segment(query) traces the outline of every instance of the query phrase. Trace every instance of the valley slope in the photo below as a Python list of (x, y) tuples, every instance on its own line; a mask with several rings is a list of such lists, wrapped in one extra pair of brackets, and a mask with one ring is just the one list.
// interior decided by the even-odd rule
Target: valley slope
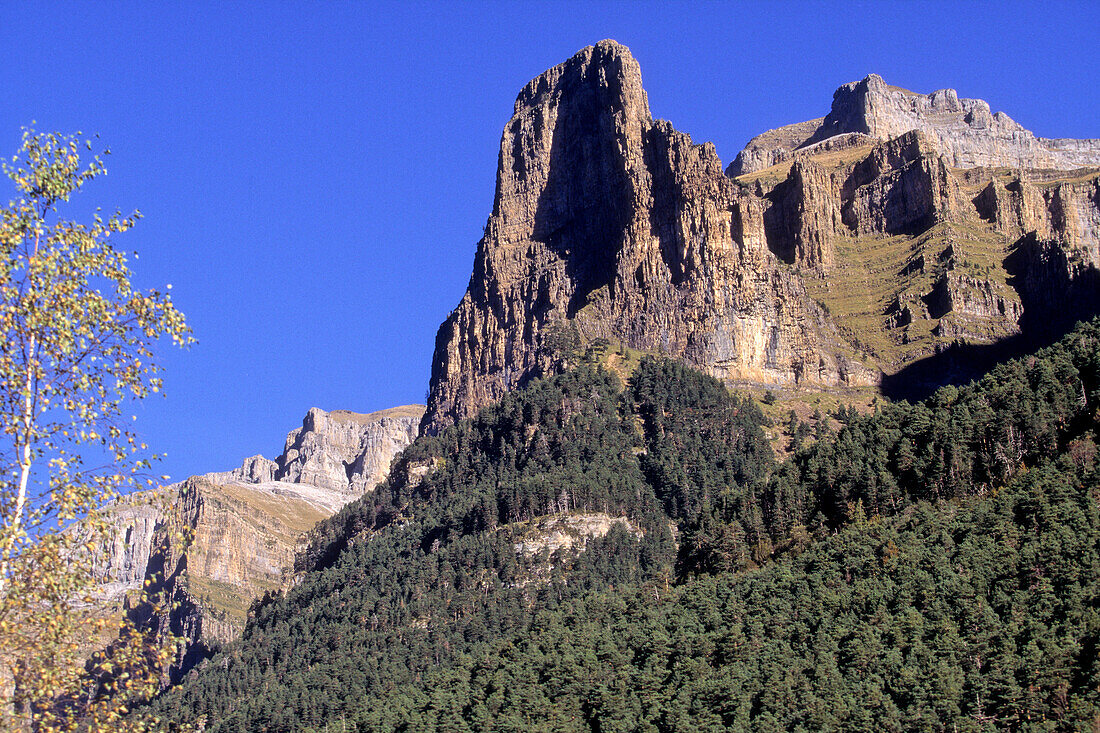
[(750, 729), (981, 730), (1043, 719), (1056, 728), (1079, 728), (1100, 716), (1096, 691), (1100, 528), (1096, 434), (1100, 395), (1100, 322), (1092, 322), (1031, 357), (1006, 363), (972, 386), (943, 388), (923, 404), (896, 403), (866, 417), (844, 409), (810, 427), (792, 426), (793, 456), (779, 464), (765, 441), (760, 410), (714, 380), (667, 359), (644, 358), (626, 386), (596, 364), (582, 363), (552, 378), (536, 380), (468, 420), (409, 445), (380, 489), (320, 524), (299, 562), (302, 582), (260, 605), (242, 637), (155, 704), (157, 713), (181, 720), (205, 719), (210, 730), (317, 729), (336, 724), (352, 730), (699, 730)]

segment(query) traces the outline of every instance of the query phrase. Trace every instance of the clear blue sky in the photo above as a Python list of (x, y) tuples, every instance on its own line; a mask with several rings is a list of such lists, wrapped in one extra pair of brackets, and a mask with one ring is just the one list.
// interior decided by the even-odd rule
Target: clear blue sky
[(152, 447), (169, 454), (162, 467), (175, 481), (193, 473), (228, 469), (253, 453), (274, 456), (310, 406), (367, 411), (424, 400), (436, 328), (461, 297), (469, 278), (474, 250), (491, 207), (499, 137), (520, 88), (532, 77), (604, 37), (626, 43), (639, 61), (653, 112), (700, 141), (712, 140), (727, 163), (751, 136), (772, 127), (824, 115), (836, 86), (876, 71), (891, 83), (922, 92), (952, 86), (963, 96), (984, 98), (1042, 137), (1100, 137), (1100, 3), (925, 2), (805, 3), (322, 3), (318, 2), (6, 3), (0, 9), (0, 155), (16, 151), (21, 127), (36, 119), (39, 130), (97, 132), (110, 148), (109, 175), (75, 201), (70, 214), (85, 220), (95, 205), (141, 210), (147, 218), (118, 245), (140, 251), (136, 280), (145, 287), (170, 284), (200, 343), (188, 352), (165, 352), (167, 396), (140, 409), (140, 426)]

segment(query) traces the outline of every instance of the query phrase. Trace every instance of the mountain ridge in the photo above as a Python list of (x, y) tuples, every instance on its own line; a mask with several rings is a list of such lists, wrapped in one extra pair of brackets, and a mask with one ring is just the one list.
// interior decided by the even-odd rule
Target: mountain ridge
[[(1093, 279), (1100, 256), (1100, 141), (1043, 140), (979, 100), (961, 100), (949, 89), (924, 96), (889, 86), (877, 75), (839, 88), (830, 115), (760, 135), (725, 172), (712, 144), (699, 144), (650, 114), (639, 66), (625, 46), (603, 40), (525, 84), (502, 135), (493, 208), (478, 246), (468, 292), (438, 331), (423, 431), (432, 434), (533, 378), (551, 372), (566, 342), (606, 339), (640, 351), (677, 357), (730, 383), (793, 389), (877, 388), (895, 397), (903, 380), (936, 385), (936, 372), (952, 382), (971, 378), (997, 359), (1056, 339), (1072, 322), (1100, 310)], [(1083, 162), (1097, 167), (1052, 170)], [(899, 378), (919, 368), (918, 380)]]
[[(1100, 321), (1073, 325), (1100, 308), (1100, 170), (956, 165), (981, 151), (972, 134), (983, 106), (948, 93), (918, 95), (870, 77), (837, 93), (858, 108), (754, 137), (769, 144), (766, 166), (731, 177), (709, 144), (699, 144), (651, 115), (638, 64), (623, 45), (603, 40), (525, 84), (502, 136), (494, 202), (464, 299), (440, 328), (421, 435), (400, 454), (383, 484), (314, 526), (294, 561), (295, 581), (254, 605), (243, 636), (153, 704), (156, 711), (220, 730), (346, 726), (361, 730), (635, 730), (930, 728), (981, 730), (992, 722), (1080, 725), (1097, 720), (1095, 591), (1097, 407), (1100, 402)], [(805, 422), (793, 411), (777, 426), (773, 392), (769, 416), (728, 384), (763, 385), (780, 392), (841, 387), (887, 393), (963, 380), (1002, 360), (991, 373), (962, 387), (946, 386), (920, 402), (866, 400), (867, 415), (842, 404)], [(304, 440), (306, 423), (276, 462), (247, 461), (241, 475), (331, 469), (348, 461), (309, 460), (305, 447), (345, 445), (338, 428), (328, 441)], [(941, 117), (949, 130), (886, 127), (877, 95)], [(1051, 152), (1003, 116), (985, 120), (1040, 157)], [(339, 423), (310, 413), (312, 426)]]
[[(392, 459), (415, 438), (423, 411), (422, 406), (409, 405), (367, 414), (310, 408), (301, 426), (287, 435), (283, 452), (272, 461), (261, 456), (247, 457), (237, 469), (194, 476), (165, 488), (129, 495), (108, 509), (111, 530), (94, 557), (104, 605), (120, 608), (149, 633), (172, 633), (180, 639), (180, 648), (170, 671), (175, 680), (221, 645), (230, 642), (242, 632), (250, 605), (266, 592), (280, 590), (292, 579), (296, 554), (302, 549), (302, 538), (320, 522), (371, 489), (387, 475)], [(152, 603), (142, 600), (142, 591), (148, 593)]]
[[(985, 100), (960, 98), (954, 89), (944, 88), (925, 95), (887, 84), (878, 74), (870, 74), (861, 80), (842, 85), (835, 91), (831, 111), (824, 117), (771, 130), (752, 138), (727, 169), (727, 174), (733, 177), (755, 172), (785, 160), (798, 151), (839, 135), (865, 135), (868, 139), (885, 141), (917, 128), (938, 139), (938, 148), (956, 168), (995, 167), (1066, 170), (1100, 165), (1100, 139), (1052, 139), (1035, 136), (1002, 112), (993, 113)], [(774, 144), (786, 140), (786, 145)]]

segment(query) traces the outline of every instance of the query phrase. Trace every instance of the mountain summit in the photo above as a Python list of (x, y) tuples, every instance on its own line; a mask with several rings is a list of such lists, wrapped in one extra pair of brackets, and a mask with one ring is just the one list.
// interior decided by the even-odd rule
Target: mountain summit
[[(869, 79), (842, 89), (829, 116), (757, 137), (760, 164), (730, 176), (709, 144), (699, 145), (650, 114), (637, 63), (621, 45), (605, 40), (533, 80), (521, 91), (501, 142), (496, 197), (464, 299), (439, 330), (428, 411), (383, 482), (311, 529), (277, 591), (250, 605), (243, 634), (151, 704), (154, 714), (213, 730), (660, 730), (664, 731), (977, 729), (1039, 720), (1049, 727), (1084, 728), (1098, 720), (1096, 669), (1100, 575), (1100, 448), (1100, 318), (1081, 325), (1046, 349), (1031, 349), (1099, 308), (1100, 168), (1073, 167), (1092, 142), (1044, 144), (994, 117), (978, 126), (979, 105), (942, 92), (920, 97)], [(228, 476), (233, 492), (350, 490), (366, 467), (369, 417), (311, 412), (277, 461), (251, 460)], [(804, 422), (800, 394), (762, 400), (731, 392), (715, 377), (779, 390), (864, 388)], [(956, 380), (1012, 353), (1027, 352), (968, 385), (943, 389), (921, 402), (886, 401), (865, 415), (844, 401)], [(223, 553), (196, 553), (193, 546), (175, 568), (206, 567), (183, 590), (225, 590), (204, 580)]]
[(829, 115), (755, 137), (725, 172), (711, 143), (700, 145), (650, 114), (638, 64), (624, 45), (603, 40), (532, 80), (521, 90), (501, 141), (494, 208), (477, 249), (470, 285), (461, 302), (438, 331), (424, 431), (434, 432), (552, 368), (564, 351), (602, 339), (643, 351), (677, 357), (731, 383), (816, 388), (879, 386), (891, 394), (966, 377), (1019, 346), (1056, 338), (1072, 321), (1100, 310), (1096, 266), (1100, 251), (1100, 141), (1040, 139), (980, 100), (960, 99), (952, 89), (922, 95), (888, 85), (876, 74), (837, 89)]
[(959, 98), (955, 89), (942, 89), (926, 95), (889, 85), (878, 74), (871, 74), (862, 80), (843, 85), (835, 92), (831, 110), (826, 117), (784, 127), (764, 133), (751, 140), (727, 170), (731, 177), (751, 173), (773, 165), (830, 138), (847, 134), (866, 136), (869, 141), (885, 141), (915, 129), (925, 133), (953, 168), (968, 168), (977, 166), (1067, 170), (1085, 166), (1100, 166), (1100, 140), (1048, 139), (1037, 137), (1002, 112), (991, 113), (990, 105), (983, 100)]

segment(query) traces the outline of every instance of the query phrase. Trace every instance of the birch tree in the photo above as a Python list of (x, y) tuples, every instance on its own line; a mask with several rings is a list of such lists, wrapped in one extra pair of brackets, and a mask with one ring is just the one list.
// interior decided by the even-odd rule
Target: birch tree
[(117, 729), (129, 699), (148, 692), (159, 681), (156, 665), (163, 654), (132, 629), (123, 631), (112, 653), (84, 666), (90, 640), (112, 632), (110, 619), (94, 612), (96, 579), (89, 559), (107, 526), (101, 508), (139, 484), (148, 483), (153, 458), (136, 433), (131, 412), (134, 403), (162, 389), (154, 346), (159, 339), (184, 347), (192, 342), (188, 326), (167, 292), (138, 290), (131, 284), (130, 255), (115, 246), (116, 237), (133, 227), (141, 215), (95, 212), (85, 224), (65, 218), (63, 211), (73, 195), (107, 171), (91, 139), (25, 129), (18, 153), (2, 169), (14, 186), (14, 198), (0, 210), (0, 633), (0, 683), (5, 697), (0, 725), (6, 728), (65, 729), (78, 727), (71, 710), (80, 709), (80, 729)]

